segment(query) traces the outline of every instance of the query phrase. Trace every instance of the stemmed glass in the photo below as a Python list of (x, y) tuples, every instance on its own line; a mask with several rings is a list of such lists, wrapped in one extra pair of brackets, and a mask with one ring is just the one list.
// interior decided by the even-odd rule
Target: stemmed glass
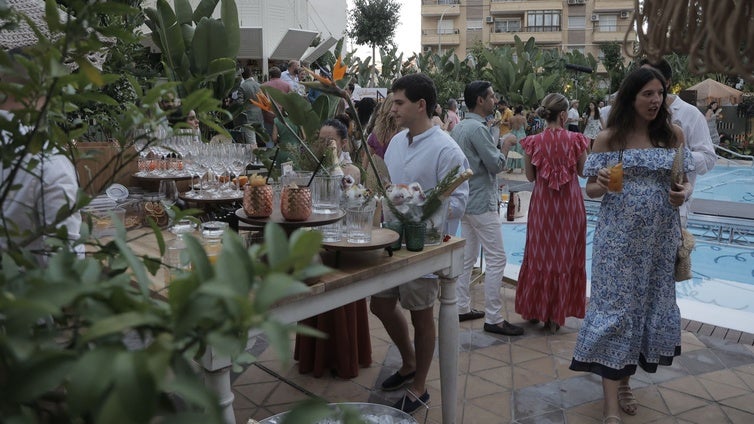
[(177, 202), (179, 194), (175, 180), (161, 180), (159, 187), (160, 200), (162, 203), (170, 219), (169, 226), (172, 226), (174, 213), (172, 212), (171, 207)]

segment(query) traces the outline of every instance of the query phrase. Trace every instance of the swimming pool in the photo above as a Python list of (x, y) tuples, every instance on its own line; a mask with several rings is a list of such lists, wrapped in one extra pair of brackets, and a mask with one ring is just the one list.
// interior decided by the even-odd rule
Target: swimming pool
[[(692, 255), (692, 267), (693, 279), (676, 285), (677, 302), (684, 318), (736, 330), (754, 333), (754, 248), (743, 245), (715, 243), (701, 237), (703, 230), (698, 228), (690, 228), (697, 236), (697, 243)], [(698, 198), (745, 203), (754, 205), (754, 170), (750, 167), (718, 166), (710, 172), (698, 178), (694, 195)], [(508, 259), (505, 276), (516, 280), (521, 265), (526, 237), (526, 224), (504, 222), (502, 228), (504, 243)], [(587, 280), (591, 279), (592, 239), (594, 228), (594, 216), (588, 218), (586, 256)]]
[(718, 165), (708, 173), (698, 177), (696, 183), (693, 195), (696, 198), (736, 202), (750, 204), (754, 205), (754, 168), (750, 167)]

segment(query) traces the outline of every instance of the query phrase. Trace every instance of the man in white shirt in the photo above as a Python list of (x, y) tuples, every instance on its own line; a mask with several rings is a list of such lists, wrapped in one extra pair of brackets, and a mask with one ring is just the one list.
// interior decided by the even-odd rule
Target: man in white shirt
[[(686, 146), (691, 150), (695, 164), (695, 170), (687, 176), (692, 187), (692, 194), (697, 175), (702, 175), (714, 168), (717, 158), (714, 146), (711, 139), (707, 122), (705, 116), (694, 106), (687, 103), (677, 96), (668, 94), (666, 102), (671, 114), (672, 122), (682, 128)], [(672, 86), (672, 69), (669, 63), (663, 59), (657, 62), (651, 62), (646, 59), (641, 61), (641, 67), (651, 67), (660, 72), (666, 80), (666, 91)], [(685, 202), (680, 208), (681, 220), (685, 227), (688, 214), (688, 207), (691, 196)]]
[(281, 73), (281, 79), (289, 84), (292, 92), (299, 92), (299, 71), (300, 65), (299, 61), (295, 60), (291, 60), (288, 64), (287, 70)]
[(579, 132), (579, 121), (581, 120), (580, 115), (578, 109), (579, 103), (577, 99), (571, 100), (571, 107), (568, 111), (567, 120), (566, 122), (568, 130), (574, 132)]
[[(0, 213), (0, 251), (22, 248), (28, 249), (34, 253), (40, 264), (46, 263), (46, 254), (50, 249), (45, 243), (45, 239), (58, 237), (60, 228), (67, 228), (67, 241), (79, 239), (81, 221), (81, 217), (78, 211), (64, 213), (58, 217), (62, 209), (69, 211), (74, 209), (78, 188), (78, 182), (75, 168), (69, 159), (61, 154), (50, 152), (30, 155), (26, 146), (13, 140), (13, 134), (8, 131), (1, 134), (0, 141), (2, 148), (16, 153), (16, 158), (7, 166), (0, 166), (0, 199), (2, 203)], [(0, 107), (0, 120), (18, 125), (18, 132), (13, 132), (25, 143), (26, 135), (31, 129), (23, 126), (14, 119), (14, 111), (22, 111), (28, 108), (28, 103), (14, 97), (13, 92), (6, 92)], [(5, 83), (25, 84), (28, 80), (28, 73), (23, 66), (18, 65), (10, 69), (1, 69), (0, 76)], [(32, 161), (39, 161), (35, 166), (27, 168)]]
[[(384, 156), (392, 184), (418, 182), (425, 190), (433, 188), (455, 167), (465, 170), (469, 167), (466, 158), (460, 148), (446, 132), (432, 124), (431, 118), (437, 99), (435, 85), (429, 77), (421, 73), (407, 75), (396, 80), (392, 85), (393, 105), (390, 112), (395, 118), (397, 126), (405, 129), (393, 137)], [(439, 287), (437, 282), (426, 276), (372, 296), (369, 308), (382, 322), (388, 334), (399, 350), (402, 361), (401, 368), (382, 383), (382, 389), (387, 391), (396, 390), (409, 385), (406, 396), (392, 406), (410, 414), (429, 401), (429, 394), (426, 388), (426, 381), (435, 348), (436, 331), (433, 315), (433, 307), (438, 297)], [(469, 189), (468, 182), (464, 182), (451, 194), (448, 217), (458, 219), (463, 215), (468, 197)], [(409, 310), (414, 328), (414, 341), (412, 345), (405, 315), (396, 305), (399, 299), (403, 308)]]

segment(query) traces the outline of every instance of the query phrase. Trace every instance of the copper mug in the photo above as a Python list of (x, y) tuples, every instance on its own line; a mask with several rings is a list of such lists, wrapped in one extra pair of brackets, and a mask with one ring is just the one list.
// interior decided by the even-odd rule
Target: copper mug
[(310, 187), (285, 186), (281, 193), (281, 213), (284, 218), (289, 221), (304, 221), (308, 219), (312, 213), (312, 199)]
[(273, 206), (273, 189), (271, 185), (252, 186), (247, 183), (244, 187), (243, 204), (244, 211), (248, 217), (255, 218), (267, 218), (272, 214)]

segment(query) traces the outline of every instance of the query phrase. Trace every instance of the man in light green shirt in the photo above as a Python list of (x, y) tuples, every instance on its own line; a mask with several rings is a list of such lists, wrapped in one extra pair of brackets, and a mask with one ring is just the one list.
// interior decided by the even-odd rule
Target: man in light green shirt
[[(473, 81), (467, 85), (464, 94), (464, 100), (469, 110), (465, 117), (451, 132), (451, 137), (458, 143), (469, 162), (473, 175), (469, 181), (469, 198), (464, 215), (461, 219), (461, 234), (466, 240), (464, 255), (464, 271), (458, 279), (457, 286), (459, 321), (485, 318), (484, 330), (492, 333), (513, 336), (523, 334), (523, 328), (511, 324), (503, 319), (502, 310), (503, 303), (500, 291), (506, 260), (503, 244), (500, 220), (497, 211), (497, 190), (496, 175), (504, 169), (506, 158), (498, 148), (485, 123), (485, 117), (494, 111), (496, 98), (490, 83), (486, 81)], [(485, 292), (485, 311), (478, 311), (470, 307), (469, 287), (472, 270), (480, 252), (480, 248), (484, 249), (486, 264), (484, 284)]]

